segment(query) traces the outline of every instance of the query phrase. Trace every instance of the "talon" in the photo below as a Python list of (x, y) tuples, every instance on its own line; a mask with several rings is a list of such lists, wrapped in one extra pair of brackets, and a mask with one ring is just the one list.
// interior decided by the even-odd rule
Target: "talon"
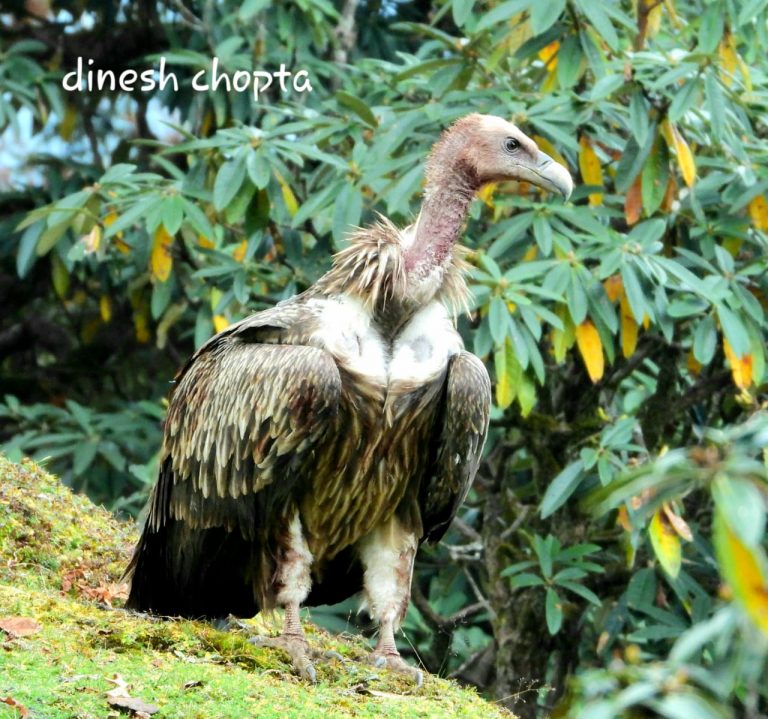
[(322, 653), (323, 658), (328, 659), (337, 660), (341, 662), (345, 662), (344, 657), (338, 652), (334, 650), (328, 650)]
[(315, 667), (311, 663), (306, 666), (303, 669), (300, 673), (303, 679), (313, 684), (317, 684), (317, 675)]
[(396, 653), (379, 653), (375, 651), (369, 655), (369, 661), (375, 668), (387, 668), (410, 677), (417, 688), (422, 687), (424, 682), (424, 676), (421, 670), (408, 664)]
[(422, 671), (418, 669), (415, 669), (413, 675), (416, 688), (420, 688), (423, 686), (424, 676)]

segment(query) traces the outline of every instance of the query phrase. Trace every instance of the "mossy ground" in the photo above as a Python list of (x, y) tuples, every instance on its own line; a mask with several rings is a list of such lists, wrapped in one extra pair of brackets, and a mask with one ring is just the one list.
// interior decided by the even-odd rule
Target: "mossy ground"
[[(306, 624), (314, 646), (339, 652), (347, 661), (334, 660), (318, 665), (319, 684), (310, 687), (292, 675), (286, 655), (248, 644), (246, 631), (220, 631), (203, 622), (152, 619), (119, 609), (125, 596), (119, 580), (137, 536), (133, 524), (116, 520), (111, 514), (65, 488), (56, 479), (31, 462), (16, 465), (0, 457), (0, 618), (29, 617), (40, 624), (39, 632), (14, 638), (0, 629), (0, 700), (10, 697), (27, 708), (30, 719), (118, 717), (119, 711), (109, 706), (105, 694), (116, 686), (110, 680), (117, 675), (130, 685), (130, 695), (161, 708), (156, 717), (186, 719), (224, 717), (292, 718), (297, 717), (481, 717), (487, 719), (512, 715), (448, 680), (428, 677), (418, 690), (398, 675), (359, 663), (368, 647), (360, 637), (335, 637)], [(258, 618), (247, 623), (257, 632), (276, 632), (278, 619)], [(20, 716), (20, 710), (0, 701), (0, 719)]]

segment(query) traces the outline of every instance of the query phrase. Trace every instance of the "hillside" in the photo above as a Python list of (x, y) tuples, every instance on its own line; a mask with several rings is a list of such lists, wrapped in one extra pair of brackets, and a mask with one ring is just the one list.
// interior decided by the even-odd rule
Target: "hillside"
[[(397, 676), (359, 662), (367, 647), (360, 637), (334, 637), (307, 624), (313, 642), (346, 658), (318, 665), (319, 684), (308, 687), (292, 675), (287, 657), (248, 644), (246, 630), (222, 632), (203, 622), (152, 619), (121, 610), (126, 587), (118, 583), (136, 536), (135, 528), (61, 485), (56, 478), (29, 461), (18, 466), (0, 457), (0, 680), (0, 717), (38, 717), (48, 719), (145, 716), (144, 711), (161, 718), (268, 717), (458, 717), (490, 719), (513, 716), (449, 680), (427, 677), (419, 690)], [(277, 618), (248, 621), (256, 631), (276, 632)]]

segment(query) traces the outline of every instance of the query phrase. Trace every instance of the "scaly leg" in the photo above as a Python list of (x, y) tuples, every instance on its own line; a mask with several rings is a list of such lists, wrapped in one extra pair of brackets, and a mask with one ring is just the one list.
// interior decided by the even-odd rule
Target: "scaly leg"
[(313, 661), (319, 654), (310, 648), (303, 631), (300, 621), (299, 608), (308, 595), (311, 587), (310, 567), (313, 559), (302, 533), (300, 518), (296, 513), (290, 523), (288, 536), (280, 553), (275, 584), (277, 589), (276, 601), (285, 611), (283, 632), (277, 637), (256, 636), (248, 640), (255, 645), (283, 649), (290, 657), (295, 671), (304, 679), (313, 683), (317, 682), (317, 676)]
[(378, 667), (386, 667), (408, 675), (419, 687), (423, 682), (422, 672), (406, 663), (399, 654), (395, 642), (394, 635), (406, 613), (409, 602), (414, 559), (418, 543), (416, 536), (404, 528), (399, 520), (393, 517), (370, 534), (359, 545), (360, 556), (364, 567), (364, 598), (369, 612), (379, 625), (379, 634), (376, 646), (370, 656), (371, 663)]

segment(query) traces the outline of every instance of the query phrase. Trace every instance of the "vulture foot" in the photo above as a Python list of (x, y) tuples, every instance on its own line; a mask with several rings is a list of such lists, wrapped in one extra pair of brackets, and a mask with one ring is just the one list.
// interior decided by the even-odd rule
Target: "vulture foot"
[(303, 679), (313, 684), (317, 683), (317, 674), (314, 664), (317, 659), (334, 659), (343, 661), (343, 657), (338, 652), (332, 651), (324, 652), (311, 648), (304, 635), (290, 634), (282, 634), (275, 637), (255, 636), (251, 637), (248, 642), (257, 646), (280, 649), (289, 655), (295, 672)]
[(412, 680), (416, 687), (419, 688), (423, 685), (423, 671), (410, 665), (397, 653), (382, 652), (374, 650), (368, 657), (368, 661), (376, 668), (386, 668), (403, 674)]

